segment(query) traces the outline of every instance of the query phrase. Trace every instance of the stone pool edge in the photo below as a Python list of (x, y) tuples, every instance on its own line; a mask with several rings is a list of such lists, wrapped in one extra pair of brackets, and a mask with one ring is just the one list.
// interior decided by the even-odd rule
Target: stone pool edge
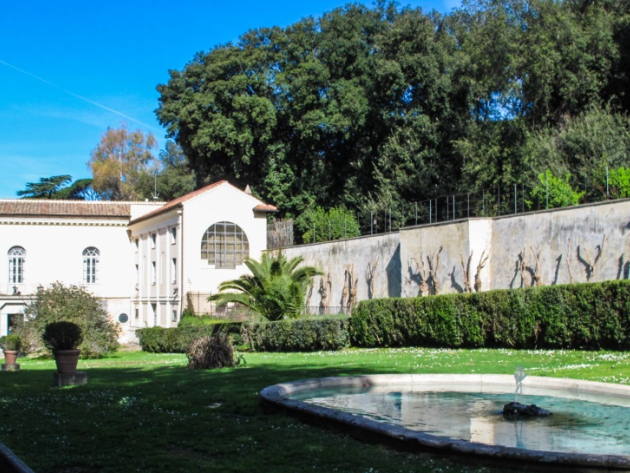
[[(378, 422), (362, 416), (287, 398), (292, 394), (307, 390), (340, 387), (372, 387), (382, 385), (424, 385), (434, 387), (441, 384), (443, 386), (469, 384), (483, 387), (514, 386), (514, 379), (512, 375), (476, 374), (469, 375), (449, 374), (420, 374), (392, 375), (380, 374), (357, 376), (316, 378), (300, 380), (269, 386), (260, 391), (260, 397), (266, 403), (313, 417), (327, 420), (405, 444), (405, 446), (468, 455), (476, 455), (501, 460), (523, 461), (550, 465), (613, 469), (630, 471), (630, 455), (601, 455), (581, 453), (570, 453), (523, 449), (519, 448), (485, 444), (429, 434), (382, 422)], [(604, 394), (630, 396), (630, 386), (564, 378), (538, 377), (527, 377), (527, 386), (532, 388), (573, 390), (577, 393)]]

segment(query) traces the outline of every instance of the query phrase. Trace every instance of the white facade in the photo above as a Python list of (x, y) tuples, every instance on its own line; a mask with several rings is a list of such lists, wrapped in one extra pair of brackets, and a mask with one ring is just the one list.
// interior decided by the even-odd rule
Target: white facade
[(247, 256), (258, 258), (266, 246), (266, 213), (275, 209), (222, 180), (170, 202), (114, 202), (40, 201), (26, 200), (0, 201), (0, 337), (8, 332), (14, 319), (20, 315), (40, 286), (46, 287), (55, 281), (84, 287), (102, 300), (110, 316), (122, 326), (122, 342), (132, 340), (135, 329), (150, 326), (176, 326), (187, 303), (187, 293), (194, 293), (204, 301), (224, 280), (237, 278), (247, 270), (241, 263), (232, 268), (221, 268), (201, 256), (202, 240), (207, 229), (220, 222), (230, 222), (242, 230), (248, 242)]

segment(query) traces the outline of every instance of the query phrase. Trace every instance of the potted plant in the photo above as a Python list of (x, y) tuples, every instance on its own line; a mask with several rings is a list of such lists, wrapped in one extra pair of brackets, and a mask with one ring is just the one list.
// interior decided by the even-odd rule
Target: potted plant
[(45, 344), (53, 353), (56, 363), (58, 373), (65, 374), (75, 374), (80, 352), (77, 348), (82, 340), (82, 333), (80, 327), (72, 322), (61, 321), (51, 323), (46, 326), (42, 337)]
[(16, 362), (18, 354), (22, 346), (22, 342), (20, 337), (15, 334), (11, 334), (4, 337), (0, 338), (0, 345), (4, 352), (5, 363), (3, 366), (3, 370), (8, 371), (14, 371), (19, 369), (19, 366)]

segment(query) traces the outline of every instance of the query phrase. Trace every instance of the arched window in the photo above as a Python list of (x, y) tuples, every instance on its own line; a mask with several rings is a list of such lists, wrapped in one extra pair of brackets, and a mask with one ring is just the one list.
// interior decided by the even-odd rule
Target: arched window
[(201, 243), (201, 258), (217, 268), (234, 268), (243, 262), (249, 255), (249, 246), (247, 237), (241, 228), (234, 223), (223, 221), (214, 224), (207, 229), (203, 236)]
[(24, 279), (24, 268), (25, 258), (26, 252), (24, 248), (19, 246), (15, 246), (10, 248), (8, 252), (9, 266), (9, 284), (19, 284), (23, 283)]
[(97, 263), (98, 265), (100, 253), (98, 249), (94, 247), (86, 247), (82, 253), (83, 257), (83, 282), (90, 284), (96, 283)]

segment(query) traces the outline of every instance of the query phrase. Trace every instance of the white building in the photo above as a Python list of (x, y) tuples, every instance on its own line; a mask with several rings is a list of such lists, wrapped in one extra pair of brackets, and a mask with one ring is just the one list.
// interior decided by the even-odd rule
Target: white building
[(198, 311), (209, 311), (207, 296), (215, 292), (222, 281), (236, 278), (247, 271), (242, 261), (247, 257), (259, 258), (266, 245), (266, 214), (277, 210), (223, 180), (169, 202), (127, 202), (31, 200), (0, 200), (0, 256), (0, 306), (0, 336), (6, 335), (40, 286), (46, 287), (55, 281), (82, 286), (102, 300), (110, 316), (122, 325), (122, 341), (131, 340), (136, 328), (151, 326), (176, 326), (185, 307), (191, 303)]

